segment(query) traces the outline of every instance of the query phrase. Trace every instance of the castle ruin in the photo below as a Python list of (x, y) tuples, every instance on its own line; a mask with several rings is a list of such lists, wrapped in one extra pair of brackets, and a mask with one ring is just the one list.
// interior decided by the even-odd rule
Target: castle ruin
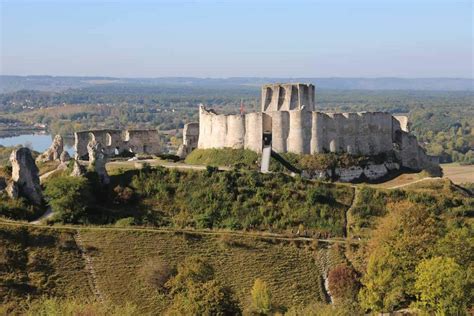
[(128, 152), (136, 154), (155, 154), (160, 152), (160, 139), (158, 131), (154, 130), (88, 130), (74, 133), (75, 139), (75, 143), (74, 147), (77, 155), (80, 159), (88, 155), (88, 144), (92, 141), (99, 143), (105, 155), (110, 156), (115, 156), (124, 152)]
[[(197, 144), (197, 148), (225, 148), (248, 149), (261, 153), (265, 145), (271, 145), (272, 149), (279, 153), (289, 152), (298, 154), (339, 153), (345, 153), (370, 156), (391, 152), (395, 153), (402, 166), (417, 170), (424, 169), (437, 164), (436, 159), (427, 155), (414, 136), (409, 133), (407, 116), (394, 116), (390, 113), (382, 112), (330, 113), (315, 111), (315, 92), (314, 85), (297, 83), (295, 84), (270, 84), (262, 86), (261, 105), (261, 112), (230, 115), (218, 114), (214, 111), (201, 106), (199, 110), (199, 132)], [(184, 141), (189, 143), (193, 142), (184, 135)]]

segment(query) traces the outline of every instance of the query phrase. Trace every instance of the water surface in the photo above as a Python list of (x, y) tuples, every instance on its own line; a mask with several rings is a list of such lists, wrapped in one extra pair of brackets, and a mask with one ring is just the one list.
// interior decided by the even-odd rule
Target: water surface
[[(25, 134), (16, 136), (0, 138), (0, 145), (7, 147), (11, 146), (15, 146), (19, 145), (28, 147), (34, 150), (39, 152), (43, 152), (50, 147), (53, 139), (53, 136), (49, 134)], [(64, 144), (64, 148), (72, 155), (74, 152), (72, 139), (65, 138)]]

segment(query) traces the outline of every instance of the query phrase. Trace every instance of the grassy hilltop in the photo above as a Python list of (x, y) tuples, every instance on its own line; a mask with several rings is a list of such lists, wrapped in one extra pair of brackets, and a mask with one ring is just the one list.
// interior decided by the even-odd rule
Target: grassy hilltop
[[(288, 311), (287, 315), (305, 315), (325, 307), (316, 304), (329, 302), (324, 282), (326, 275), (337, 307), (345, 308), (337, 315), (357, 315), (367, 311), (391, 311), (409, 307), (432, 311), (441, 309), (433, 303), (420, 301), (420, 293), (430, 292), (420, 280), (439, 275), (435, 269), (440, 265), (452, 270), (456, 279), (446, 281), (440, 295), (456, 291), (455, 311), (462, 315), (471, 302), (469, 296), (474, 248), (473, 212), (474, 202), (471, 192), (443, 178), (410, 183), (399, 190), (365, 185), (351, 185), (307, 180), (279, 173), (263, 174), (249, 170), (220, 171), (211, 167), (201, 171), (186, 171), (146, 166), (138, 170), (114, 169), (109, 187), (99, 187), (94, 173), (82, 178), (67, 177), (61, 172), (44, 181), (45, 193), (59, 218), (50, 222), (51, 226), (36, 226), (13, 220), (11, 214), (23, 206), (7, 198), (0, 201), (2, 217), (11, 221), (0, 220), (0, 312), (11, 314), (19, 313), (46, 297), (93, 301), (102, 306), (117, 306), (119, 312), (124, 304), (132, 304), (136, 314), (176, 314), (176, 309), (197, 297), (210, 304), (209, 299), (228, 293), (245, 315), (253, 309), (252, 290), (257, 279), (263, 280), (271, 294), (272, 312)], [(332, 315), (333, 309), (315, 315)], [(199, 273), (210, 270), (214, 272), (204, 276)], [(97, 292), (106, 303), (102, 304)]]

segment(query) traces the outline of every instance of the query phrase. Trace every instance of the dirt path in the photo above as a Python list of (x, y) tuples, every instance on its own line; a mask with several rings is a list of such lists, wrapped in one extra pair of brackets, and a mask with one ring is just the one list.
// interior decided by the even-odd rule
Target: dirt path
[(80, 251), (85, 264), (86, 269), (89, 274), (89, 281), (91, 289), (93, 293), (100, 303), (104, 303), (104, 297), (98, 286), (97, 278), (93, 264), (92, 258), (87, 254), (87, 250), (84, 246), (84, 244), (79, 230), (74, 235), (74, 239)]
[(424, 178), (410, 182), (399, 185), (394, 186), (387, 188), (390, 189), (396, 189), (404, 187), (417, 183), (429, 180), (440, 180), (443, 178), (439, 177), (426, 177)]
[[(151, 228), (106, 227), (96, 226), (64, 225), (55, 225), (53, 226), (41, 224), (36, 224), (0, 219), (0, 224), (15, 226), (26, 226), (39, 227), (49, 229), (64, 229), (78, 231), (85, 231), (89, 230), (94, 231), (123, 231), (138, 232), (169, 233), (173, 234), (178, 233), (182, 233), (219, 236), (225, 235), (229, 235), (237, 237), (252, 237), (268, 239), (273, 239), (285, 241), (318, 241), (328, 243), (345, 243), (346, 239), (342, 237), (337, 238), (321, 239), (308, 237), (290, 236), (275, 233), (263, 232), (253, 232), (231, 231), (219, 231), (205, 230), (183, 229)], [(352, 243), (358, 243), (358, 240), (351, 240)]]
[(51, 207), (48, 207), (48, 208), (45, 213), (36, 220), (34, 221), (28, 222), (31, 224), (37, 225), (41, 224), (43, 220), (47, 219), (53, 216), (54, 214)]

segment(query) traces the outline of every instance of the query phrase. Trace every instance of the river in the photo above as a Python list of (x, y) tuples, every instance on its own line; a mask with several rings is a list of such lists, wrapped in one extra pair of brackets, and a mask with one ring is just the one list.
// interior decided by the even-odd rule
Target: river
[[(43, 152), (50, 147), (53, 139), (53, 135), (48, 134), (35, 133), (37, 134), (27, 134), (9, 137), (0, 137), (0, 145), (7, 147), (20, 145), (28, 147), (34, 150), (39, 152)], [(65, 138), (64, 144), (64, 148), (72, 155), (74, 153), (73, 144), (73, 138)]]

